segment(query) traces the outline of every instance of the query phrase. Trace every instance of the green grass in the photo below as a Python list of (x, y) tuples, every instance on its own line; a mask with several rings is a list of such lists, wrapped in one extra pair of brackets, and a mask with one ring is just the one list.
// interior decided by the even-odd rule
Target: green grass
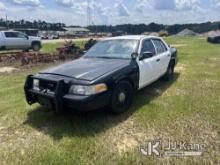
[[(63, 116), (58, 116), (51, 112), (36, 105), (31, 107), (26, 104), (23, 91), (23, 85), (27, 74), (33, 74), (42, 69), (48, 67), (37, 67), (6, 76), (0, 76), (0, 160), (1, 164), (111, 164), (208, 164), (220, 164), (220, 144), (220, 46), (206, 43), (205, 39), (197, 38), (180, 38), (170, 37), (165, 39), (170, 43), (177, 46), (179, 54), (179, 63), (176, 69), (174, 78), (171, 82), (158, 81), (141, 91), (135, 96), (133, 105), (129, 111), (119, 116), (114, 116), (110, 115), (103, 110), (81, 114), (74, 114)], [(202, 157), (172, 158), (166, 158), (146, 157), (140, 154), (139, 147), (147, 142), (156, 139), (164, 141), (168, 139), (175, 141), (186, 141), (192, 143), (203, 143), (207, 144), (206, 151)], [(49, 51), (53, 49), (51, 45), (44, 49)]]
[[(60, 47), (63, 47), (64, 43), (62, 42), (59, 42), (55, 43), (44, 43), (42, 47), (41, 52), (48, 53), (56, 53), (57, 51), (56, 49)], [(86, 41), (73, 41), (73, 43), (74, 43), (81, 48), (83, 48), (84, 45)]]

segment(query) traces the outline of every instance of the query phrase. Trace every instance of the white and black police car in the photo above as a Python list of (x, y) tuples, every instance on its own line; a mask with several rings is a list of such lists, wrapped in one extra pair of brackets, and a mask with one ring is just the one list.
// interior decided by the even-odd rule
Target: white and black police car
[(175, 48), (170, 48), (162, 38), (150, 36), (136, 35), (132, 35), (130, 36), (123, 36), (104, 39), (96, 44), (86, 53), (82, 57), (78, 59), (38, 73), (37, 75), (28, 75), (24, 87), (27, 103), (29, 104), (40, 103), (41, 105), (55, 109), (59, 113), (65, 112), (68, 109), (84, 111), (97, 109), (109, 105), (112, 113), (121, 113), (125, 111), (130, 107), (134, 93), (159, 79), (162, 77), (170, 81), (174, 73), (174, 68), (177, 63), (177, 52)]

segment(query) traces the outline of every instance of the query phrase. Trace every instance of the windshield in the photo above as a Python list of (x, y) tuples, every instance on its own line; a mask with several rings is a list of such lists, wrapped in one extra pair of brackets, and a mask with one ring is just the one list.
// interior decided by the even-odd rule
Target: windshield
[(93, 46), (85, 55), (84, 57), (104, 58), (114, 58), (127, 59), (131, 59), (131, 54), (134, 53), (138, 45), (138, 40), (118, 39), (114, 39), (116, 40), (108, 40), (102, 41)]

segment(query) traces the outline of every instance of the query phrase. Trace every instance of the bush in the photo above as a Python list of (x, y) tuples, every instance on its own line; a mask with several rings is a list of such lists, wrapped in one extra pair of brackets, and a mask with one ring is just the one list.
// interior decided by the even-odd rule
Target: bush
[(159, 32), (159, 36), (161, 37), (165, 37), (169, 36), (169, 33), (167, 31), (163, 30)]

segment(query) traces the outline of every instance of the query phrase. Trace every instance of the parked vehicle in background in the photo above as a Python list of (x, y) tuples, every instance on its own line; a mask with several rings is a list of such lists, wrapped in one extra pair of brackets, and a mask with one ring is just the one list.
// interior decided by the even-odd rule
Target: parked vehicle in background
[(24, 87), (26, 96), (27, 103), (31, 105), (37, 102), (46, 107), (54, 108), (57, 112), (62, 113), (68, 108), (76, 109), (81, 111), (86, 110), (92, 110), (109, 105), (112, 113), (121, 113), (125, 111), (130, 107), (135, 91), (140, 90), (150, 84), (163, 77), (167, 80), (173, 79), (174, 69), (177, 63), (177, 50), (173, 48), (171, 49), (160, 37), (145, 36), (141, 36), (126, 36), (109, 38), (99, 42), (96, 44), (81, 58), (41, 72), (34, 76), (30, 75), (28, 76)]
[(208, 42), (213, 43), (220, 43), (220, 36), (215, 36), (213, 37), (208, 37), (207, 40)]
[(52, 35), (52, 39), (59, 39), (60, 38), (58, 34), (56, 35)]
[(43, 40), (49, 39), (48, 36), (42, 35), (40, 36), (39, 37)]
[(26, 51), (31, 49), (35, 51), (39, 51), (41, 48), (41, 38), (38, 37), (28, 36), (25, 34), (21, 32), (15, 31), (0, 31), (0, 50), (11, 50), (13, 49), (26, 50)]

